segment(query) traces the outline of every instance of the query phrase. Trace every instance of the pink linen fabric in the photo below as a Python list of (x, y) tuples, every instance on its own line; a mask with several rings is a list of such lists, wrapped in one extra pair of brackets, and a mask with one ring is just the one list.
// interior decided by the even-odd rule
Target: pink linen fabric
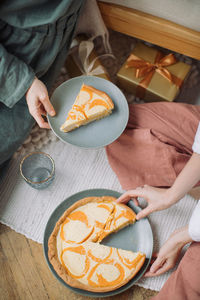
[(110, 164), (113, 170), (116, 174), (123, 188), (127, 190), (146, 184), (157, 187), (168, 187), (172, 185), (178, 175), (192, 155), (192, 147), (195, 135), (200, 119), (200, 106), (196, 106), (188, 104), (179, 103), (157, 102), (151, 103), (129, 105), (129, 109), (130, 115), (127, 127), (121, 136), (111, 144), (106, 147), (107, 156)]
[(200, 243), (194, 242), (190, 246), (183, 257), (178, 266), (178, 267), (172, 274), (166, 282), (161, 290), (155, 297), (151, 298), (153, 300), (172, 300), (170, 299), (179, 300), (200, 300)]

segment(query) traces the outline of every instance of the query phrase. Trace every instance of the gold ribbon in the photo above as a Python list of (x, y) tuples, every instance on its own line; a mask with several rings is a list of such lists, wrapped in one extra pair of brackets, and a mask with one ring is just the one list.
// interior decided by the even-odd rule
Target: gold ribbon
[(156, 55), (154, 63), (151, 63), (140, 58), (133, 54), (130, 55), (127, 61), (126, 68), (132, 67), (136, 69), (136, 78), (142, 78), (137, 87), (136, 94), (137, 97), (143, 98), (145, 94), (145, 92), (147, 88), (150, 83), (155, 72), (157, 72), (162, 76), (172, 83), (176, 85), (180, 88), (181, 85), (183, 81), (179, 78), (168, 71), (166, 68), (167, 67), (176, 63), (177, 62), (175, 57), (172, 53), (165, 56), (159, 51), (158, 51)]
[(94, 66), (96, 60), (104, 56), (110, 56), (114, 59), (114, 55), (110, 54), (104, 54), (95, 58), (94, 60), (90, 62), (89, 59), (89, 57), (94, 48), (94, 43), (90, 40), (86, 40), (88, 41), (82, 41), (80, 42), (78, 50), (79, 54), (79, 58), (80, 62), (79, 63), (76, 59), (76, 63), (80, 69), (84, 76), (85, 75), (91, 75), (93, 76), (103, 74), (105, 73), (105, 70), (103, 66), (102, 65), (98, 65), (95, 69)]

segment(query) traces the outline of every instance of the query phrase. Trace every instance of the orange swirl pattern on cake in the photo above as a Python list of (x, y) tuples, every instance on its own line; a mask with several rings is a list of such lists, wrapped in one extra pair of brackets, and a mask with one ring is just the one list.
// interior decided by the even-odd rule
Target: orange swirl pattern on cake
[(74, 103), (72, 107), (68, 113), (66, 120), (60, 128), (61, 131), (67, 132), (93, 121), (97, 120), (104, 117), (108, 115), (113, 111), (114, 105), (110, 97), (106, 93), (94, 88), (94, 87), (83, 84), (78, 95), (77, 96)]
[(98, 243), (107, 235), (118, 230), (123, 227), (131, 223), (135, 222), (135, 213), (126, 206), (116, 203), (113, 197), (103, 197), (95, 198), (91, 197), (85, 202), (65, 216), (60, 225), (56, 240), (57, 240), (57, 253), (59, 261), (68, 276), (73, 279), (73, 286), (84, 288), (93, 291), (107, 291), (118, 287), (129, 281), (139, 270), (142, 266), (145, 260), (145, 254), (138, 252), (132, 252), (102, 245)]

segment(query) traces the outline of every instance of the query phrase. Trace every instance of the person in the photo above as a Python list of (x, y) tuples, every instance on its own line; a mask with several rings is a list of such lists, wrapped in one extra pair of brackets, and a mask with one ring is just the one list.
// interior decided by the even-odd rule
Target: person
[(5, 172), (9, 161), (13, 154), (23, 142), (29, 134), (35, 122), (36, 121), (41, 128), (49, 128), (49, 123), (42, 117), (47, 114), (54, 116), (56, 113), (49, 99), (49, 91), (54, 81), (58, 75), (61, 67), (64, 63), (71, 42), (74, 34), (78, 18), (85, 0), (38, 0), (34, 1), (26, 0), (15, 0), (13, 1), (3, 1), (0, 5), (0, 178)]
[[(191, 105), (174, 103), (149, 103), (131, 107), (131, 118), (128, 128), (131, 128), (131, 133), (124, 132), (125, 135), (129, 134), (135, 146), (137, 145), (134, 141), (134, 130), (140, 131), (142, 122), (144, 131), (150, 128), (153, 136), (159, 136), (159, 141), (162, 143), (163, 149), (176, 144), (176, 149), (177, 153), (173, 151), (164, 158), (169, 162), (169, 166), (174, 157), (174, 162), (179, 160), (179, 155), (183, 155), (186, 148), (186, 144), (191, 142), (192, 135), (194, 140), (193, 144), (191, 148), (192, 153), (190, 158), (186, 157), (187, 161), (170, 187), (155, 187), (147, 185), (138, 186), (125, 192), (116, 202), (127, 203), (131, 198), (137, 206), (139, 205), (138, 196), (147, 200), (147, 206), (137, 214), (136, 219), (139, 220), (156, 211), (163, 210), (168, 208), (176, 203), (194, 186), (200, 181), (200, 122), (198, 126), (200, 118), (200, 109)], [(177, 299), (175, 300), (190, 299), (195, 300), (200, 299), (200, 232), (200, 199), (194, 210), (188, 225), (183, 228), (175, 230), (161, 248), (149, 270), (145, 276), (150, 277), (160, 275), (174, 267), (182, 249), (186, 244), (190, 243), (190, 246), (181, 260), (178, 267), (169, 278), (159, 293), (153, 299), (158, 300)], [(116, 141), (114, 145), (108, 146), (108, 157), (112, 162), (112, 167), (116, 167), (112, 160), (112, 154), (117, 155), (116, 148), (123, 145), (122, 140), (125, 137), (120, 137), (121, 141)], [(140, 169), (138, 169), (139, 177), (147, 160), (139, 160)], [(118, 162), (118, 175), (122, 183), (125, 184), (124, 177), (120, 177), (119, 172), (120, 167)], [(166, 185), (167, 179), (160, 180), (161, 186)], [(134, 180), (135, 173), (128, 173), (129, 178), (132, 174)], [(135, 148), (132, 148), (132, 157), (134, 157)], [(170, 177), (171, 173), (165, 173), (165, 177)], [(130, 144), (124, 143), (124, 147), (130, 147)], [(151, 155), (150, 147), (148, 147), (149, 155), (148, 160)], [(157, 156), (158, 163), (163, 159)], [(159, 182), (159, 173), (155, 171)], [(166, 143), (171, 139), (174, 143)], [(169, 135), (173, 130), (174, 136)], [(161, 126), (161, 122), (164, 122), (165, 126)], [(149, 143), (148, 135), (145, 133), (146, 137)], [(153, 143), (156, 140), (152, 140), (152, 147), (154, 147)], [(149, 122), (152, 115), (151, 126)], [(193, 132), (196, 130), (195, 139)], [(178, 149), (178, 141), (181, 145)], [(140, 178), (140, 182), (145, 179)], [(128, 180), (128, 186), (131, 181)], [(135, 181), (138, 182), (137, 176)], [(137, 155), (134, 159), (138, 159)], [(156, 178), (152, 179), (156, 182)], [(168, 138), (165, 137), (168, 133)], [(131, 164), (129, 159), (128, 164)], [(148, 119), (147, 114), (150, 115)]]

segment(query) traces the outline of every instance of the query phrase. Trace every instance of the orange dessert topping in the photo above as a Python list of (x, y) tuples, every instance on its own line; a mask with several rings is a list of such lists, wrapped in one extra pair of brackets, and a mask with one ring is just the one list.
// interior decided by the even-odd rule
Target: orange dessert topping
[(98, 279), (98, 283), (95, 283), (95, 282), (91, 280), (92, 275), (93, 275), (97, 268), (100, 264), (96, 264), (92, 269), (89, 274), (87, 279), (89, 284), (94, 287), (104, 287), (113, 286), (118, 284), (123, 280), (125, 273), (123, 267), (118, 263), (113, 264), (113, 260), (109, 260), (109, 261), (103, 263), (106, 264), (112, 264), (118, 269), (120, 273), (117, 279), (116, 279), (112, 281), (108, 281), (100, 274), (96, 273), (96, 275)]
[(86, 86), (84, 84), (81, 89), (81, 91), (87, 92), (89, 95), (89, 102), (93, 97), (93, 91)]
[(109, 234), (108, 230), (109, 230), (114, 217), (116, 212), (116, 205), (112, 205), (114, 206), (111, 208), (107, 206), (107, 208), (106, 208), (106, 204), (102, 204), (98, 205), (98, 207), (102, 207), (104, 208), (109, 210), (110, 212), (110, 214), (105, 224), (104, 225), (104, 226), (101, 231), (97, 232), (95, 241), (97, 238), (98, 242), (101, 242), (103, 239), (104, 238)]
[(81, 255), (85, 255), (86, 253), (86, 252), (83, 246), (79, 246), (77, 247), (71, 247), (65, 248), (62, 252), (60, 257), (62, 264), (70, 275), (75, 278), (77, 279), (80, 278), (84, 277), (87, 272), (88, 272), (90, 265), (89, 259), (86, 255), (85, 260), (85, 268), (83, 274), (79, 275), (76, 275), (72, 274), (66, 266), (63, 259), (63, 256), (66, 251), (69, 251), (77, 253)]
[(77, 220), (82, 222), (85, 223), (86, 226), (89, 227), (90, 227), (88, 224), (88, 220), (87, 216), (84, 212), (80, 211), (75, 211), (71, 213), (68, 217), (69, 218), (72, 220)]
[(103, 229), (105, 226), (105, 224), (96, 220), (95, 219), (95, 223), (96, 227)]
[[(82, 113), (83, 116), (78, 115), (80, 116), (78, 116), (78, 120), (84, 120), (84, 118), (88, 119), (88, 118), (85, 112), (85, 105), (80, 105), (82, 106), (77, 105), (73, 105), (72, 110), (78, 111), (78, 112)], [(67, 120), (71, 119), (72, 120), (76, 120), (77, 118), (77, 116), (75, 112), (74, 111), (70, 111), (72, 112), (69, 112), (67, 119)]]
[(123, 212), (119, 214), (119, 216), (114, 219), (114, 223), (116, 226), (116, 221), (122, 217), (127, 218), (127, 220), (132, 221), (130, 220), (134, 221), (135, 219), (135, 214), (127, 210), (125, 211), (121, 211)]
[(131, 261), (129, 259), (125, 258), (123, 259), (120, 254), (118, 249), (117, 248), (117, 253), (121, 261), (124, 265), (130, 269), (135, 268), (136, 268), (137, 265), (139, 261), (143, 258), (144, 258), (145, 255), (140, 253), (138, 254), (136, 258)]
[(87, 120), (88, 118), (85, 112), (85, 105), (80, 105), (82, 106), (77, 105), (73, 105), (73, 108), (77, 111), (81, 112), (84, 116)]
[(76, 120), (77, 119), (77, 115), (72, 111), (70, 112), (69, 113), (67, 119), (67, 120), (71, 119), (72, 120)]
[(95, 261), (99, 263), (103, 263), (106, 262), (111, 255), (112, 253), (112, 248), (110, 248), (110, 252), (109, 252), (108, 256), (103, 259), (96, 257), (92, 254), (91, 250), (88, 250), (88, 256), (90, 257)]
[(102, 231), (97, 233), (97, 237), (96, 237), (98, 242), (100, 242), (109, 234), (106, 232)]
[[(63, 223), (61, 226), (60, 236), (62, 240), (67, 242), (70, 243), (78, 243), (78, 244), (83, 242), (87, 240), (92, 234), (94, 230), (94, 227), (89, 226), (88, 221), (88, 219), (85, 213), (81, 211), (75, 211), (74, 213), (73, 211)], [(65, 239), (64, 228), (64, 226), (71, 220), (75, 221), (77, 220), (83, 223), (89, 228), (91, 227), (91, 230), (84, 239), (78, 242), (77, 241), (67, 240)]]
[(112, 212), (114, 208), (112, 207), (111, 209), (108, 205), (104, 204), (100, 204), (96, 207), (104, 208), (110, 212)]
[(94, 106), (98, 106), (98, 105), (106, 107), (108, 109), (110, 109), (109, 105), (104, 101), (101, 99), (97, 99), (93, 100), (93, 101), (89, 103), (89, 109), (93, 108)]

